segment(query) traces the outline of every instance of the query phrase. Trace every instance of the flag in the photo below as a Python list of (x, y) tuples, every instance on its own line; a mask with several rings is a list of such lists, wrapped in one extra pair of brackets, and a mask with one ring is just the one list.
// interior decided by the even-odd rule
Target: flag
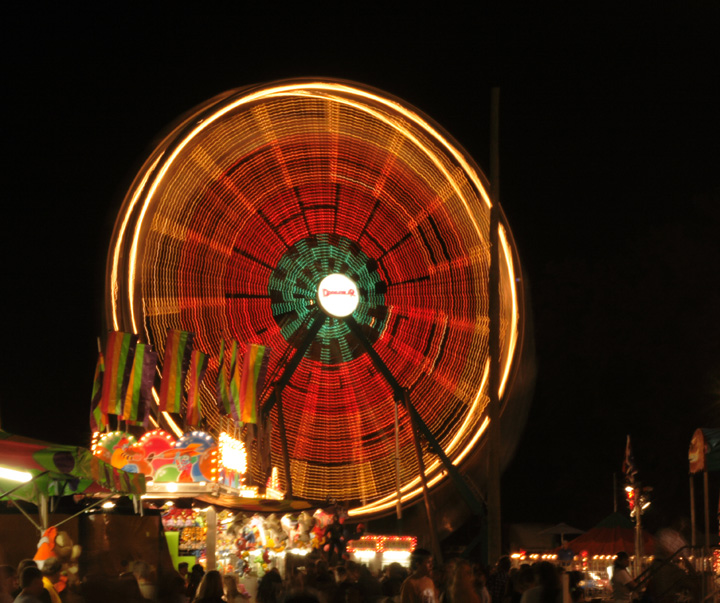
[(241, 421), (245, 423), (257, 423), (257, 402), (258, 394), (262, 391), (267, 365), (267, 361), (269, 354), (269, 350), (265, 346), (257, 344), (249, 344), (245, 354), (243, 365), (241, 385)]
[(230, 404), (229, 390), (225, 364), (225, 348), (224, 339), (221, 339), (219, 355), (219, 362), (217, 383), (216, 392), (216, 402), (218, 410), (221, 415), (227, 415), (231, 413)]
[(627, 434), (625, 453), (625, 457), (623, 463), (623, 472), (625, 476), (625, 482), (630, 485), (634, 485), (636, 476), (638, 472), (635, 463), (631, 448), (630, 436)]
[(103, 431), (108, 425), (108, 420), (107, 416), (103, 411), (101, 402), (103, 385), (103, 378), (105, 369), (104, 362), (104, 357), (100, 351), (96, 365), (93, 382), (91, 400), (90, 426), (92, 432), (96, 432)]
[(187, 372), (194, 334), (179, 330), (169, 329), (166, 341), (160, 394), (158, 407), (160, 411), (180, 413), (185, 377)]
[(122, 415), (124, 398), (132, 366), (132, 361), (136, 339), (136, 335), (114, 331), (109, 333), (106, 345), (105, 364), (105, 371), (103, 382), (101, 404), (103, 413), (107, 414)]
[(191, 355), (189, 377), (188, 393), (185, 425), (198, 427), (202, 413), (200, 398), (200, 387), (206, 370), (208, 365), (208, 355), (198, 350), (193, 350)]
[(240, 406), (241, 376), (240, 365), (238, 361), (238, 345), (237, 341), (233, 340), (230, 364), (230, 381), (229, 385), (230, 403), (230, 413), (237, 424), (240, 422), (240, 415), (241, 411)]
[(136, 346), (132, 370), (129, 380), (121, 419), (137, 425), (143, 423), (148, 410), (157, 361), (157, 355), (149, 345), (138, 343)]

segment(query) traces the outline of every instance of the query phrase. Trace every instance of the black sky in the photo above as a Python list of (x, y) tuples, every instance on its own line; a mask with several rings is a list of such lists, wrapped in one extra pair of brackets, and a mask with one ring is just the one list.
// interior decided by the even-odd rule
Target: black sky
[(87, 408), (96, 353), (95, 338), (102, 333), (103, 283), (107, 246), (124, 191), (160, 131), (182, 113), (223, 90), (279, 78), (316, 75), (354, 80), (383, 89), (412, 103), (440, 123), (487, 169), (490, 86), (501, 86), (501, 201), (515, 237), (532, 292), (538, 372), (534, 402), (518, 453), (503, 477), (504, 518), (508, 521), (567, 521), (586, 529), (612, 511), (612, 472), (620, 470), (626, 435), (631, 433), (642, 478), (656, 489), (648, 521), (659, 528), (688, 513), (687, 447), (694, 428), (720, 426), (720, 57), (720, 9), (716, 3), (641, 3), (615, 11), (604, 4), (570, 3), (530, 8), (509, 3), (469, 9), (441, 2), (431, 10), (366, 5), (310, 4), (291, 10), (282, 5), (252, 10), (241, 3), (196, 4), (116, 3), (111, 6), (35, 4), (3, 9), (1, 36), (4, 87), (2, 220), (4, 343), (0, 396), (5, 430), (60, 442), (88, 445)]

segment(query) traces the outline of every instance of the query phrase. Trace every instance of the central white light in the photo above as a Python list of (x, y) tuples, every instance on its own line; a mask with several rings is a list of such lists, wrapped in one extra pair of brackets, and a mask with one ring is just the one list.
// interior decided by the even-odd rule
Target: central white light
[(357, 307), (359, 302), (359, 295), (357, 286), (352, 280), (343, 274), (336, 273), (327, 276), (322, 279), (318, 287), (318, 300), (320, 305), (324, 311), (332, 316), (339, 317), (346, 317), (353, 313)]

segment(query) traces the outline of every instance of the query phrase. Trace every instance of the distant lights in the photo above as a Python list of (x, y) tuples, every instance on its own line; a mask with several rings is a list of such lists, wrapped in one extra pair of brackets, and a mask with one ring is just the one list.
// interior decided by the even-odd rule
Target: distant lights
[(405, 552), (413, 550), (417, 545), (417, 538), (413, 536), (386, 536), (364, 535), (362, 538), (348, 542), (347, 550), (354, 553), (366, 551), (373, 551), (373, 553), (396, 552)]
[(529, 554), (525, 551), (519, 551), (521, 552), (514, 553), (510, 555), (511, 559), (522, 560), (527, 559), (552, 561), (557, 560), (557, 554), (545, 554), (535, 553)]

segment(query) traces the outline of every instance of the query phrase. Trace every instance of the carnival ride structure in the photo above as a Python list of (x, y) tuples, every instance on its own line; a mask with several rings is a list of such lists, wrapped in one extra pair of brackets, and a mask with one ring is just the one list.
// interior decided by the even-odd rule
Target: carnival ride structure
[[(430, 488), (448, 476), (477, 461), (488, 430), (490, 351), (490, 212), (493, 205), (485, 178), (470, 156), (438, 125), (409, 104), (377, 90), (345, 81), (307, 79), (285, 81), (228, 91), (193, 109), (167, 130), (134, 179), (118, 216), (109, 252), (106, 285), (106, 311), (109, 329), (133, 332), (162, 353), (168, 328), (194, 332), (196, 345), (212, 355), (201, 395), (209, 430), (220, 431), (222, 419), (214, 402), (221, 340), (264, 344), (271, 349), (266, 387), (260, 398), (260, 412), (282, 433), (272, 439), (272, 464), (286, 468), (280, 475), (285, 491), (314, 502), (342, 501), (352, 516), (379, 515), (415, 501), (421, 493), (420, 465)], [(532, 378), (524, 282), (518, 256), (506, 219), (499, 211), (499, 392), (505, 463), (524, 424)], [(156, 412), (158, 423), (174, 427), (172, 416)], [(413, 441), (416, 429), (428, 444), (418, 450)]]

